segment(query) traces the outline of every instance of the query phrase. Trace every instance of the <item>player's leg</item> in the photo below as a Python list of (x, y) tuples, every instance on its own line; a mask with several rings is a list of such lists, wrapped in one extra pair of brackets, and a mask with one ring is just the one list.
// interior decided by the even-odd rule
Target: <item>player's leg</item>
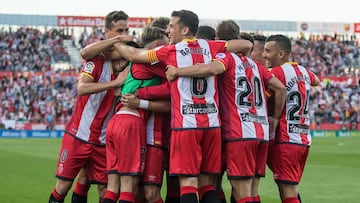
[(226, 142), (225, 148), (227, 156), (227, 164), (228, 178), (233, 188), (232, 192), (237, 203), (243, 203), (252, 202), (251, 190), (252, 188), (252, 179), (255, 177), (256, 161), (257, 152), (260, 145), (260, 141), (256, 140), (242, 140), (238, 141)]
[(138, 175), (121, 175), (120, 178), (121, 185), (120, 188), (120, 192), (119, 203), (135, 203), (136, 199), (136, 195), (139, 188), (140, 176)]
[(161, 187), (156, 185), (144, 185), (144, 187), (145, 199), (146, 199), (148, 203), (163, 203), (163, 200), (161, 196)]
[(279, 187), (280, 194), (282, 201), (282, 203), (300, 203), (297, 196), (298, 194), (298, 186), (296, 185), (286, 184), (278, 183), (278, 187)]
[(118, 166), (117, 170), (120, 176), (120, 192), (119, 203), (128, 202), (135, 203), (136, 199), (137, 192), (139, 189), (140, 178), (142, 177), (145, 165), (146, 155), (146, 132), (144, 123), (141, 117), (133, 114), (127, 114), (126, 111), (122, 115), (121, 125), (120, 129), (117, 133), (117, 142), (115, 145), (117, 146), (119, 155), (118, 160)]
[(221, 172), (222, 164), (222, 158), (221, 160), (222, 155), (221, 144), (222, 146), (220, 128), (216, 128), (218, 129), (204, 130), (202, 135), (200, 136), (201, 142), (202, 154), (201, 167), (200, 169), (201, 173), (199, 176), (199, 190), (198, 190), (200, 202), (213, 203), (217, 203), (221, 202), (220, 198), (215, 188), (214, 183), (219, 176)]
[(151, 145), (147, 145), (147, 149), (143, 179), (145, 199), (146, 199), (148, 203), (161, 203), (164, 201), (161, 197), (161, 192), (160, 192), (162, 184), (164, 172), (164, 153), (165, 155), (164, 149), (160, 148), (160, 146)]
[(198, 177), (179, 176), (180, 194), (180, 203), (198, 203), (197, 193), (198, 183)]
[(260, 181), (260, 177), (257, 176), (252, 179), (251, 195), (253, 200), (253, 203), (260, 203), (261, 201), (260, 196), (258, 190)]
[(179, 181), (177, 176), (169, 176), (168, 169), (166, 172), (167, 190), (166, 193), (165, 203), (180, 203), (180, 188)]
[(279, 173), (275, 180), (278, 185), (281, 199), (283, 203), (300, 203), (299, 196), (298, 185), (300, 181), (302, 176), (309, 151), (309, 147), (297, 145), (289, 144), (279, 144), (277, 147), (277, 151), (283, 155), (279, 157), (279, 162), (276, 166), (276, 169)]
[(107, 185), (105, 184), (99, 184), (97, 185), (99, 197), (99, 203), (101, 203), (103, 200), (106, 193), (107, 187)]
[(55, 188), (53, 189), (49, 198), (49, 203), (63, 203), (68, 191), (69, 191), (72, 185), (73, 181), (74, 180), (63, 180), (58, 178), (56, 182)]
[(217, 178), (217, 176), (204, 174), (200, 174), (199, 177), (199, 187), (198, 191), (199, 195), (199, 199), (200, 203), (220, 203), (221, 201), (219, 196), (215, 188), (214, 181), (215, 178)]
[(116, 203), (119, 197), (120, 185), (120, 178), (118, 174), (114, 173), (109, 173), (108, 176), (108, 182), (107, 186), (106, 191), (102, 200), (102, 203)]
[(166, 188), (167, 186), (166, 192), (165, 203), (180, 203), (180, 189), (179, 180), (177, 176), (169, 176), (169, 166), (170, 162), (169, 158), (170, 156), (170, 152), (168, 149), (165, 154), (165, 160), (164, 158), (165, 164), (164, 164), (165, 169), (166, 183)]
[(65, 197), (70, 189), (75, 178), (86, 161), (88, 156), (89, 156), (88, 152), (88, 148), (91, 147), (89, 144), (84, 144), (84, 143), (65, 133), (64, 134), (58, 160), (58, 163), (56, 173), (57, 180), (54, 189), (53, 189), (49, 198), (49, 203), (60, 203), (64, 202)]
[(216, 176), (214, 179), (215, 180), (213, 184), (214, 184), (216, 191), (221, 201), (221, 203), (226, 203), (226, 200), (225, 193), (222, 186), (222, 181), (224, 172), (220, 173), (222, 174)]
[(87, 194), (90, 187), (90, 186), (87, 175), (86, 169), (83, 166), (80, 171), (77, 177), (77, 181), (72, 194), (72, 198), (71, 202), (74, 203), (86, 203), (87, 201)]
[(115, 114), (110, 120), (107, 127), (106, 136), (106, 159), (107, 165), (106, 163), (107, 179), (107, 186), (105, 194), (102, 200), (102, 203), (116, 203), (118, 199), (119, 195), (120, 187), (120, 178), (117, 172), (118, 163), (117, 162), (118, 159), (117, 154), (118, 154), (117, 149), (115, 145), (116, 144), (115, 142), (117, 138), (115, 136), (117, 132), (118, 123), (121, 122), (120, 117), (122, 116)]
[(269, 142), (261, 141), (260, 144), (256, 158), (256, 167), (255, 176), (252, 180), (251, 195), (253, 199), (253, 203), (260, 203), (261, 201), (260, 195), (258, 190), (260, 182), (261, 177), (265, 177), (266, 169), (266, 163), (268, 155), (268, 152)]
[(171, 135), (170, 148), (170, 170), (169, 174), (172, 176), (178, 176), (179, 180), (180, 190), (180, 203), (197, 203), (198, 201), (197, 193), (198, 185), (198, 177), (197, 177), (200, 172), (201, 160), (201, 156), (202, 152), (198, 142), (199, 136), (197, 135), (200, 131), (190, 130), (173, 130)]

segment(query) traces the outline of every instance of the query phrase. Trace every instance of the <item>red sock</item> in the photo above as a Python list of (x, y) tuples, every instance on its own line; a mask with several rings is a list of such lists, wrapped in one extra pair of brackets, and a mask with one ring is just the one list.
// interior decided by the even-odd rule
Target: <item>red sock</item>
[(252, 199), (254, 198), (250, 197), (246, 197), (244, 198), (243, 198), (237, 201), (237, 203), (248, 203), (252, 202)]
[(252, 197), (252, 201), (259, 202), (261, 201), (259, 194), (258, 196)]
[(120, 195), (119, 200), (122, 200), (135, 203), (135, 194), (130, 192), (121, 192)]
[(88, 191), (90, 187), (90, 185), (86, 184), (87, 185), (83, 184), (82, 184), (78, 182), (77, 182), (75, 187), (74, 190), (75, 193), (81, 196), (87, 196)]
[(219, 198), (221, 199), (225, 199), (226, 198), (225, 195), (224, 191), (222, 190), (218, 192)]
[(53, 197), (57, 200), (64, 200), (65, 196), (66, 195), (61, 195), (58, 193), (57, 192), (55, 189), (55, 187), (51, 193)]
[(198, 191), (199, 195), (199, 199), (202, 199), (203, 195), (207, 192), (212, 190), (216, 190), (215, 189), (213, 185), (208, 185), (204, 186), (200, 188), (199, 189)]
[(118, 194), (111, 191), (107, 190), (103, 198), (104, 199), (109, 199), (116, 202), (118, 199), (119, 195)]
[(180, 188), (180, 194), (181, 196), (185, 194), (195, 193), (197, 192), (197, 188), (192, 186), (184, 186)]
[(292, 198), (287, 198), (282, 200), (282, 203), (300, 203), (300, 202), (297, 197), (290, 197)]

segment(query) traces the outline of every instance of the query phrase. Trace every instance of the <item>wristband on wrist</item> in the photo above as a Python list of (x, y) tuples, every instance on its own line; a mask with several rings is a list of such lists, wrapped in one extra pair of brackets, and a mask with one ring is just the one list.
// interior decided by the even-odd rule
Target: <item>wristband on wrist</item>
[(149, 101), (147, 100), (140, 99), (139, 106), (139, 108), (144, 109), (148, 109), (149, 105)]

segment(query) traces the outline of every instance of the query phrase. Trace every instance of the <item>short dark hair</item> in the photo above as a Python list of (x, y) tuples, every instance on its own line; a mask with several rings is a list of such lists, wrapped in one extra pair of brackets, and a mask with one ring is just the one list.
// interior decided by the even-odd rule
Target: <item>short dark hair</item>
[(240, 32), (239, 37), (240, 35), (240, 39), (247, 40), (251, 42), (253, 45), (254, 43), (254, 39), (252, 35), (246, 32)]
[(206, 25), (202, 25), (198, 27), (198, 30), (196, 34), (196, 37), (200, 39), (213, 40), (214, 40), (216, 36), (216, 32), (214, 28), (210, 26)]
[(253, 34), (254, 41), (258, 41), (263, 42), (265, 43), (266, 39), (266, 36), (259, 34)]
[(167, 17), (159, 17), (155, 19), (148, 25), (155, 27), (157, 27), (164, 30), (164, 31), (166, 30), (168, 25), (170, 21), (171, 20)]
[(290, 54), (292, 49), (292, 46), (290, 38), (287, 37), (287, 36), (279, 34), (275, 35), (272, 35), (267, 38), (266, 41), (267, 42), (275, 41), (276, 42), (276, 46), (281, 50), (285, 51), (285, 53)]
[(194, 12), (187, 10), (181, 10), (177, 11), (173, 11), (171, 15), (171, 17), (179, 17), (179, 24), (180, 24), (185, 27), (188, 27), (191, 34), (192, 33), (194, 35), (197, 33), (199, 24), (199, 20), (198, 16)]
[(144, 47), (148, 44), (155, 40), (163, 39), (166, 34), (164, 30), (158, 27), (147, 25), (143, 30), (143, 34), (142, 32), (141, 38), (142, 46)]
[(113, 11), (109, 13), (105, 16), (105, 28), (106, 28), (110, 30), (112, 29), (113, 25), (113, 23), (118, 21), (121, 20), (127, 21), (129, 17), (124, 11)]
[(233, 20), (224, 20), (219, 23), (216, 29), (216, 37), (221, 40), (226, 40), (239, 39), (240, 29), (239, 25)]

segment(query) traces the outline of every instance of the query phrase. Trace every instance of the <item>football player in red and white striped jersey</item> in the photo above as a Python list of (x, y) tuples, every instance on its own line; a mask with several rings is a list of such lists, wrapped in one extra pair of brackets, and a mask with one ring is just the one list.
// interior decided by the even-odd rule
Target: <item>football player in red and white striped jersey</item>
[[(108, 121), (114, 113), (114, 88), (122, 85), (128, 72), (124, 72), (117, 77), (118, 73), (124, 69), (128, 62), (122, 59), (113, 61), (107, 60), (102, 56), (99, 57), (99, 53), (107, 46), (95, 46), (89, 45), (83, 53), (87, 60), (84, 64), (79, 80), (78, 87), (78, 95), (71, 119), (66, 126), (59, 157), (56, 173), (57, 181), (55, 187), (50, 195), (49, 202), (63, 202), (65, 197), (72, 185), (74, 179), (78, 174), (78, 180), (75, 186), (72, 196), (72, 202), (78, 203), (87, 201), (87, 193), (91, 183), (98, 184), (99, 197), (102, 198), (105, 192), (107, 181), (106, 167), (105, 146), (105, 131)], [(105, 31), (109, 39), (105, 43), (116, 41), (116, 35), (126, 33), (122, 31), (127, 29), (127, 14), (122, 11), (112, 11), (105, 18)], [(130, 38), (126, 36), (124, 39)]]
[[(215, 90), (217, 85), (215, 77), (209, 77), (207, 78), (180, 78), (171, 83), (172, 118), (171, 123), (172, 131), (170, 149), (170, 174), (174, 176), (179, 176), (181, 197), (182, 201), (189, 202), (198, 202), (196, 193), (198, 190), (200, 199), (209, 199), (218, 198), (212, 183), (213, 175), (220, 172), (221, 146), (220, 123), (218, 111), (218, 96)], [(217, 53), (225, 51), (247, 51), (252, 47), (251, 43), (245, 40), (236, 40), (227, 42), (223, 41), (209, 41), (198, 39), (194, 37), (197, 32), (199, 20), (196, 14), (187, 10), (173, 11), (167, 32), (170, 39), (171, 45), (159, 47), (149, 51), (138, 49), (134, 49), (119, 43), (116, 46), (116, 50), (126, 59), (136, 62), (151, 63), (162, 62), (173, 65), (180, 68), (192, 65), (198, 63), (210, 63)]]
[(313, 73), (297, 63), (290, 61), (291, 48), (291, 40), (287, 37), (283, 35), (271, 35), (266, 40), (263, 56), (265, 57), (267, 66), (272, 68), (271, 71), (286, 87), (286, 102), (283, 109), (274, 108), (274, 113), (281, 113), (281, 117), (275, 116), (271, 119), (278, 120), (279, 125), (275, 132), (274, 143), (269, 146), (268, 166), (272, 171), (274, 175), (274, 179), (279, 188), (280, 196), (283, 203), (299, 203), (298, 192), (298, 185), (301, 179), (311, 144), (310, 126), (310, 117), (308, 112), (310, 88), (319, 84), (319, 78)]

